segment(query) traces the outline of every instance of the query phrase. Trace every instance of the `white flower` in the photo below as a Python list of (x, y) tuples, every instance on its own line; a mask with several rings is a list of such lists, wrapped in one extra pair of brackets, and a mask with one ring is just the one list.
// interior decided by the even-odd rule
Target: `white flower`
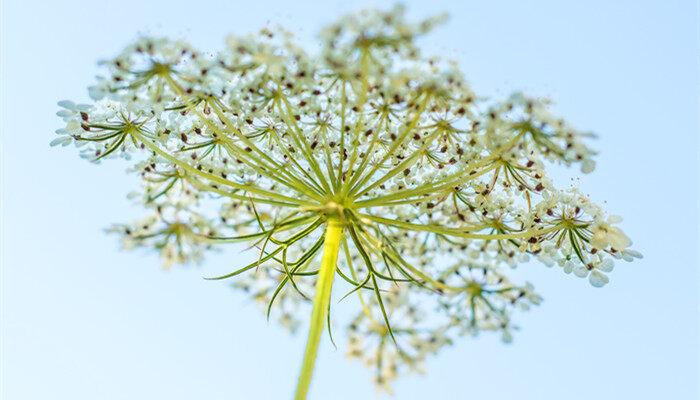
[(590, 284), (595, 287), (601, 287), (608, 283), (609, 279), (604, 272), (610, 272), (613, 270), (614, 264), (612, 260), (608, 258), (596, 260), (584, 265), (577, 265), (573, 271), (576, 276), (583, 278), (588, 276)]
[(594, 160), (590, 159), (587, 159), (582, 162), (581, 167), (581, 172), (586, 173), (591, 173), (595, 168), (596, 164)]
[(626, 250), (632, 244), (631, 240), (625, 235), (623, 231), (618, 228), (613, 226), (609, 223), (600, 223), (593, 227), (592, 230), (593, 234), (590, 240), (591, 245), (599, 249), (606, 249), (609, 247), (618, 251)]
[[(617, 226), (619, 218), (604, 219), (604, 210), (576, 188), (557, 190), (546, 169), (550, 162), (579, 166), (583, 172), (593, 171), (595, 151), (587, 146), (591, 135), (576, 129), (549, 110), (549, 101), (517, 94), (503, 101), (486, 100), (475, 95), (456, 65), (420, 55), (415, 40), (439, 21), (432, 18), (416, 24), (406, 21), (402, 6), (386, 11), (347, 16), (324, 31), (321, 52), (308, 52), (293, 43), (289, 33), (268, 29), (241, 38), (231, 37), (220, 54), (200, 53), (184, 42), (143, 36), (103, 65), (105, 72), (89, 90), (94, 103), (59, 102), (62, 124), (51, 146), (76, 145), (82, 157), (95, 162), (112, 158), (134, 159), (129, 170), (142, 181), (137, 194), (129, 197), (152, 211), (149, 219), (113, 228), (124, 237), (124, 246), (156, 249), (166, 265), (199, 262), (207, 252), (229, 243), (245, 242), (257, 260), (213, 279), (235, 278), (236, 285), (292, 331), (298, 325), (300, 308), (313, 298), (331, 299), (331, 287), (315, 293), (318, 277), (328, 275), (353, 289), (347, 298), (358, 300), (360, 313), (349, 329), (349, 354), (374, 368), (378, 385), (385, 387), (402, 371), (417, 371), (426, 358), (451, 342), (451, 336), (496, 331), (508, 342), (516, 328), (510, 317), (542, 302), (530, 284), (514, 285), (502, 269), (516, 268), (534, 257), (602, 286), (607, 283), (613, 258), (631, 260), (642, 256), (629, 248), (631, 241)], [(335, 269), (328, 263), (327, 250), (340, 247)], [(332, 285), (334, 297), (343, 285)]]
[(628, 262), (632, 262), (635, 258), (638, 259), (642, 259), (643, 255), (639, 252), (635, 250), (631, 249), (626, 249), (622, 251), (614, 254), (614, 256), (619, 257)]

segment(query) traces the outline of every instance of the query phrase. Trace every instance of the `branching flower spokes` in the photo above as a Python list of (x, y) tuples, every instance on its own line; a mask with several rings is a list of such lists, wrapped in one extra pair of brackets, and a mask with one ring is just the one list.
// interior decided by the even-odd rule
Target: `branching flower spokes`
[(298, 306), (313, 303), (312, 322), (297, 398), (306, 396), (320, 333), (330, 320), (332, 288), (358, 300), (361, 311), (349, 326), (349, 354), (374, 365), (379, 386), (386, 386), (401, 369), (416, 369), (425, 357), (452, 341), (454, 335), (498, 331), (509, 342), (514, 328), (511, 313), (542, 301), (530, 284), (518, 285), (508, 281), (506, 270), (534, 258), (602, 286), (608, 282), (614, 259), (631, 260), (642, 255), (630, 249), (631, 241), (618, 227), (619, 218), (606, 216), (602, 209), (576, 189), (558, 190), (545, 174), (550, 163), (577, 164), (584, 173), (593, 171), (595, 152), (587, 146), (592, 134), (579, 131), (550, 113), (547, 101), (516, 94), (502, 102), (491, 103), (476, 97), (455, 65), (422, 56), (413, 40), (431, 29), (441, 18), (429, 19), (415, 24), (406, 22), (401, 8), (383, 12), (363, 13), (343, 18), (323, 31), (323, 46), (319, 54), (310, 54), (295, 45), (289, 32), (264, 29), (256, 35), (228, 38), (226, 48), (216, 55), (201, 53), (182, 41), (144, 37), (104, 64), (107, 73), (90, 89), (91, 105), (62, 101), (58, 115), (66, 122), (51, 145), (77, 145), (82, 156), (96, 162), (118, 157), (135, 158), (133, 170), (141, 179), (141, 188), (132, 196), (152, 211), (152, 217), (112, 229), (123, 234), (126, 247), (146, 246), (160, 251), (166, 265), (200, 260), (206, 251), (226, 243), (243, 242), (259, 253), (253, 262), (214, 279), (237, 278), (235, 286), (249, 292), (271, 315), (275, 303), (281, 307), (281, 322), (294, 330), (298, 325)]

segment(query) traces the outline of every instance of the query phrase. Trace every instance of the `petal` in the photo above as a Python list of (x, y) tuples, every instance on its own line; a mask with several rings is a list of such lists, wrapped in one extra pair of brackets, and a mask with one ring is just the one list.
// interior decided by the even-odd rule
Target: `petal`
[(639, 252), (635, 250), (629, 249), (627, 249), (623, 252), (626, 254), (634, 258), (642, 259), (643, 257), (643, 255)]
[(69, 100), (62, 100), (57, 103), (57, 105), (63, 108), (70, 110), (75, 110), (76, 104), (73, 102)]
[(593, 235), (590, 240), (590, 244), (594, 247), (598, 249), (604, 249), (607, 247), (608, 243), (608, 239), (606, 234), (603, 230), (599, 229), (598, 229), (593, 232)]
[(608, 236), (610, 244), (614, 249), (619, 250), (624, 250), (628, 247), (631, 246), (632, 242), (626, 235), (623, 231), (618, 228), (611, 228)]
[(607, 258), (601, 262), (596, 268), (597, 269), (604, 272), (610, 272), (612, 271), (614, 267), (614, 263), (611, 259)]
[(595, 287), (602, 287), (609, 282), (609, 278), (604, 274), (603, 273), (596, 270), (595, 270), (591, 272), (589, 279), (590, 284)]
[(105, 94), (104, 90), (100, 88), (95, 86), (92, 86), (88, 88), (88, 90), (89, 96), (94, 100), (100, 100), (104, 98)]
[(563, 270), (566, 274), (570, 274), (572, 272), (573, 268), (573, 263), (569, 261), (567, 261), (563, 266)]
[(590, 173), (594, 170), (596, 165), (595, 161), (588, 159), (589, 160), (584, 160), (581, 166), (581, 172), (586, 174)]
[(615, 215), (610, 215), (607, 220), (609, 224), (615, 224), (619, 223), (623, 221), (623, 219), (621, 216)]
[(502, 333), (501, 339), (503, 342), (504, 343), (511, 343), (513, 339), (511, 332), (507, 330), (504, 330)]
[(578, 277), (583, 278), (587, 276), (589, 273), (589, 271), (585, 266), (579, 265), (573, 269), (573, 273)]
[(72, 139), (70, 136), (61, 136), (56, 138), (50, 142), (50, 146), (54, 146), (61, 145), (65, 146), (71, 143)]

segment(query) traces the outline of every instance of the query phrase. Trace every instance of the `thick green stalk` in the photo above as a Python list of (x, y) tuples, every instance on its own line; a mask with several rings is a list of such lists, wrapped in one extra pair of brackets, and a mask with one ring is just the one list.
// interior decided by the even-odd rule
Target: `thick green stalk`
[(325, 234), (323, 254), (314, 298), (309, 330), (302, 368), (300, 373), (295, 396), (295, 400), (305, 400), (307, 396), (312, 377), (319, 344), (324, 328), (330, 303), (332, 289), (339, 249), (343, 234), (344, 227), (342, 223), (334, 219), (329, 219)]

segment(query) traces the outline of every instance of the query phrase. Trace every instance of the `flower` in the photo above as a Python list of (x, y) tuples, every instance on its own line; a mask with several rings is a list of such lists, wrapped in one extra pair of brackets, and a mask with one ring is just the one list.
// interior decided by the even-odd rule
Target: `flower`
[(207, 239), (216, 236), (216, 229), (205, 218), (200, 215), (170, 207), (157, 206), (153, 214), (129, 224), (121, 224), (113, 226), (107, 231), (122, 234), (122, 244), (125, 249), (133, 249), (139, 247), (152, 247), (158, 250), (163, 261), (163, 267), (167, 269), (176, 264), (182, 264), (190, 262), (201, 262), (204, 251), (210, 249), (211, 245)]
[(451, 324), (461, 327), (461, 333), (475, 336), (484, 331), (500, 331), (504, 342), (512, 342), (512, 330), (517, 328), (511, 321), (511, 315), (516, 309), (527, 310), (532, 306), (541, 304), (542, 298), (535, 293), (533, 284), (527, 283), (521, 287), (510, 282), (506, 276), (501, 273), (497, 265), (465, 262), (457, 264), (447, 271), (442, 280), (445, 284), (446, 295), (442, 302), (442, 307), (450, 317)]
[[(366, 308), (355, 317), (349, 326), (347, 357), (358, 359), (374, 369), (374, 382), (380, 390), (391, 392), (390, 383), (397, 378), (400, 373), (407, 371), (421, 372), (426, 359), (444, 347), (452, 344), (452, 340), (448, 335), (447, 326), (427, 327), (421, 325), (427, 316), (421, 313), (420, 308), (412, 299), (407, 298), (407, 292), (395, 287), (384, 296), (386, 311), (393, 321), (391, 330), (382, 322), (382, 318), (374, 315)], [(377, 305), (373, 299), (368, 306)]]
[(575, 275), (582, 278), (589, 277), (589, 281), (593, 287), (601, 287), (608, 283), (609, 279), (605, 273), (613, 271), (614, 263), (610, 258), (599, 258), (594, 261), (592, 261), (584, 265), (580, 264), (574, 267), (573, 271)]
[(620, 251), (628, 248), (632, 244), (631, 240), (618, 228), (611, 225), (621, 221), (621, 218), (616, 216), (610, 216), (606, 222), (599, 222), (596, 226), (592, 227), (592, 232), (591, 243), (595, 248), (604, 249), (609, 247)]
[(227, 38), (225, 49), (215, 55), (198, 51), (184, 41), (141, 36), (114, 58), (102, 63), (105, 71), (89, 89), (93, 103), (59, 102), (63, 125), (51, 145), (76, 145), (83, 157), (95, 162), (120, 157), (129, 161), (142, 184), (129, 198), (144, 205), (152, 215), (135, 223), (114, 226), (127, 248), (142, 247), (158, 250), (166, 266), (200, 262), (209, 250), (240, 241), (257, 252), (255, 260), (213, 280), (236, 278), (234, 287), (250, 294), (271, 315), (276, 306), (280, 323), (295, 331), (304, 304), (311, 303), (311, 323), (296, 398), (306, 398), (322, 331), (331, 320), (332, 294), (344, 289), (346, 298), (356, 299), (361, 313), (350, 323), (348, 354), (374, 366), (376, 383), (384, 388), (404, 370), (419, 369), (423, 361), (461, 335), (495, 331), (509, 343), (516, 328), (512, 314), (541, 303), (531, 284), (512, 284), (505, 272), (535, 258), (601, 286), (608, 282), (614, 259), (630, 260), (640, 257), (613, 217), (575, 188), (559, 190), (547, 174), (551, 164), (578, 165), (584, 174), (593, 171), (595, 151), (588, 146), (593, 134), (578, 130), (550, 110), (550, 102), (518, 93), (501, 101), (477, 97), (455, 64), (420, 55), (416, 40), (445, 18), (439, 16), (414, 23), (406, 20), (402, 6), (387, 11), (365, 12), (344, 17), (323, 31), (321, 52), (313, 55), (295, 44), (291, 35), (280, 29), (264, 29), (253, 35)]

